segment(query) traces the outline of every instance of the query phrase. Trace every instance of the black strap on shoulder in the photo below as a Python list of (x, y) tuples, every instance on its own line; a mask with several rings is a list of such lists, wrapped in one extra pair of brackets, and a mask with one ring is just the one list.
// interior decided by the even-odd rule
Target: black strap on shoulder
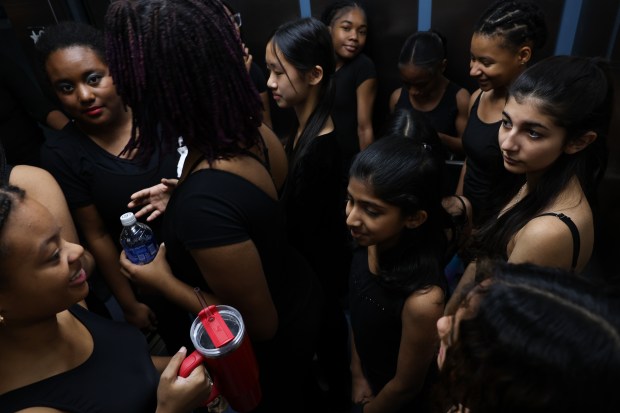
[(567, 216), (562, 213), (556, 213), (551, 212), (538, 215), (539, 216), (555, 216), (567, 225), (572, 235), (573, 239), (573, 254), (571, 268), (573, 270), (575, 269), (577, 264), (580, 248), (580, 237), (578, 229), (574, 222)]
[(254, 152), (244, 149), (241, 153), (256, 160), (258, 162), (269, 172), (271, 172), (269, 159), (267, 147), (265, 146), (263, 151), (263, 155), (265, 158), (264, 160), (254, 153)]

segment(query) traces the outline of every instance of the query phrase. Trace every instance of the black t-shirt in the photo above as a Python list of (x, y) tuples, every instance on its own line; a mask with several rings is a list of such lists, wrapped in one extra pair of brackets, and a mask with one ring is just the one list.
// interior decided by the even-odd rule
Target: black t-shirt
[[(71, 210), (91, 205), (96, 207), (106, 228), (120, 249), (119, 237), (122, 226), (119, 219), (122, 214), (129, 211), (127, 205), (133, 192), (158, 184), (162, 178), (176, 178), (176, 168), (179, 156), (177, 152), (166, 154), (161, 157), (158, 149), (145, 164), (129, 159), (123, 159), (108, 152), (99, 146), (70, 122), (62, 131), (46, 131), (47, 139), (41, 150), (42, 166), (53, 175), (61, 187)], [(149, 224), (155, 232), (157, 238), (160, 239), (159, 228), (161, 220), (156, 220)]]
[(285, 199), (286, 223), (289, 242), (306, 258), (321, 281), (323, 286), (338, 296), (344, 296), (347, 289), (347, 277), (350, 264), (350, 257), (348, 231), (344, 212), (346, 188), (340, 179), (343, 161), (336, 131), (316, 137), (310, 142), (303, 158), (299, 160), (299, 167), (289, 173), (287, 185), (292, 185)]
[[(175, 276), (190, 286), (212, 291), (189, 251), (197, 249), (229, 245), (251, 240), (260, 256), (266, 280), (278, 314), (278, 331), (273, 339), (261, 342), (252, 342), (258, 360), (263, 394), (262, 411), (284, 411), (294, 403), (304, 402), (297, 396), (303, 389), (300, 383), (310, 372), (322, 303), (322, 296), (315, 277), (304, 260), (286, 244), (279, 202), (273, 199), (254, 184), (235, 174), (223, 170), (206, 169), (193, 172), (175, 190), (168, 204), (164, 220), (163, 233), (167, 251), (167, 259)], [(188, 333), (190, 319), (186, 316), (176, 319), (177, 324), (186, 324)]]
[(345, 161), (350, 159), (360, 150), (357, 129), (358, 125), (357, 110), (357, 89), (364, 81), (377, 77), (375, 66), (372, 60), (364, 54), (362, 52), (351, 61), (344, 64), (340, 69), (336, 71), (333, 77), (336, 95), (332, 112), (333, 121), (338, 132), (342, 150)]
[[(93, 339), (94, 345), (92, 353), (85, 362), (75, 368), (10, 392), (0, 395), (0, 413), (10, 413), (30, 407), (43, 406), (69, 412), (92, 413), (108, 412), (123, 413), (151, 413), (155, 411), (157, 386), (159, 381), (159, 376), (151, 360), (147, 341), (139, 330), (128, 324), (111, 321), (92, 313), (78, 305), (74, 305), (69, 310), (88, 330)], [(46, 344), (41, 343), (43, 352)]]

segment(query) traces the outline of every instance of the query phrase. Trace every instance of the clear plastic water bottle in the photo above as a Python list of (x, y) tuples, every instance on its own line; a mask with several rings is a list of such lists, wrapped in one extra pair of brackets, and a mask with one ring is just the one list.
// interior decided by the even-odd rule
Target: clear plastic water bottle
[(133, 212), (128, 212), (119, 217), (123, 227), (120, 236), (120, 242), (125, 252), (127, 257), (132, 263), (141, 265), (151, 262), (157, 254), (158, 246), (152, 229), (148, 225), (138, 222)]

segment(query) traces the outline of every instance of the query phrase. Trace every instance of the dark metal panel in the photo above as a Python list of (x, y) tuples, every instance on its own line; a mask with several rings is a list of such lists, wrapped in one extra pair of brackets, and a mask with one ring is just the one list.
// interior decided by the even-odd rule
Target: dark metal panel
[(601, 275), (605, 277), (614, 276), (620, 281), (616, 257), (620, 247), (620, 214), (618, 214), (618, 205), (620, 205), (620, 53), (620, 40), (613, 28), (620, 23), (620, 0), (584, 0), (573, 48), (573, 54), (588, 56), (606, 56), (610, 52), (609, 58), (611, 65), (615, 91), (615, 106), (607, 142), (609, 150), (609, 163), (598, 193), (599, 204), (595, 208), (596, 219), (594, 255), (589, 269), (589, 273)]
[(376, 133), (380, 135), (389, 116), (389, 98), (392, 91), (401, 84), (397, 63), (402, 44), (409, 35), (417, 30), (418, 18), (418, 1), (385, 0), (371, 2), (368, 6), (369, 36), (365, 52), (374, 60), (377, 70), (377, 77), (378, 89), (375, 103), (374, 126)]
[(579, 22), (573, 47), (573, 54), (588, 56), (606, 56), (610, 42), (617, 42), (617, 39), (611, 39), (609, 34), (613, 33), (613, 29), (620, 5), (620, 0), (590, 1), (585, 0), (582, 6)]
[(100, 29), (103, 29), (104, 25), (104, 18), (108, 7), (111, 2), (110, 0), (81, 0), (84, 10), (89, 22)]
[(34, 38), (41, 28), (61, 20), (67, 20), (71, 18), (68, 10), (63, 1), (57, 0), (3, 0), (2, 5), (10, 22), (10, 26), (18, 43), (21, 47), (21, 53), (26, 56), (28, 63), (34, 65), (35, 63)]

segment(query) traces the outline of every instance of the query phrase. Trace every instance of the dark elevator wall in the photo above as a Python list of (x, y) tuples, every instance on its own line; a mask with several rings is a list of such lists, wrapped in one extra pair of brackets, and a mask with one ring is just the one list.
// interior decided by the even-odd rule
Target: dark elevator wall
[[(549, 35), (545, 47), (534, 56), (534, 61), (555, 54), (569, 54), (595, 56), (606, 56), (610, 59), (616, 87), (616, 105), (609, 140), (610, 160), (606, 175), (600, 189), (600, 204), (597, 208), (597, 238), (592, 265), (585, 271), (620, 273), (613, 265), (613, 257), (620, 249), (620, 154), (620, 43), (618, 36), (620, 21), (620, 0), (536, 0), (546, 13)], [(400, 85), (396, 63), (401, 45), (408, 35), (419, 29), (425, 30), (429, 27), (418, 28), (418, 21), (428, 19), (423, 10), (430, 10), (430, 27), (442, 31), (448, 41), (448, 59), (447, 76), (472, 91), (477, 87), (469, 77), (469, 45), (472, 27), (481, 12), (490, 4), (492, 0), (367, 0), (363, 2), (368, 12), (369, 36), (365, 51), (375, 62), (378, 74), (378, 93), (375, 107), (374, 124), (376, 130), (379, 134), (388, 115), (387, 105), (390, 92)], [(2, 0), (2, 4), (8, 16), (9, 24), (2, 26), (2, 47), (22, 47), (24, 53), (16, 58), (29, 60), (33, 54), (29, 27), (44, 26), (59, 20), (71, 19), (89, 22), (101, 28), (109, 0)], [(318, 17), (330, 0), (227, 0), (228, 4), (241, 13), (243, 18), (242, 37), (257, 63), (263, 68), (265, 46), (270, 33), (280, 24), (291, 19), (308, 15)], [(284, 139), (289, 130), (292, 113), (278, 109), (272, 102), (272, 115), (276, 132)]]

